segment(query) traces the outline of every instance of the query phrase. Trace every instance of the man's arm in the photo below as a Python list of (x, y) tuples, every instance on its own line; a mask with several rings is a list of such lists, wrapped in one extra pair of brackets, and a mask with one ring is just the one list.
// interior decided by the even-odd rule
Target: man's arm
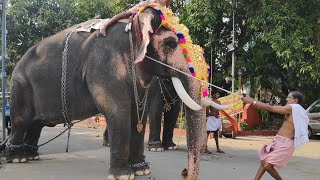
[(282, 106), (272, 106), (266, 103), (263, 103), (261, 102), (248, 97), (244, 97), (243, 96), (242, 101), (246, 103), (250, 103), (254, 104), (257, 108), (265, 109), (265, 110), (276, 113), (285, 115), (287, 114), (291, 114), (292, 112), (292, 107), (288, 105)]

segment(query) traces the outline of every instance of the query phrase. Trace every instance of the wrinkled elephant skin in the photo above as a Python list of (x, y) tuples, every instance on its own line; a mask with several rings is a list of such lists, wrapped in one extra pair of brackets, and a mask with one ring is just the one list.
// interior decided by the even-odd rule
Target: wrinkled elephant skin
[[(145, 163), (144, 148), (144, 127), (140, 134), (136, 127), (138, 122), (134, 90), (133, 69), (135, 69), (138, 95), (141, 102), (154, 75), (167, 78), (176, 77), (180, 79), (189, 94), (194, 101), (200, 104), (200, 83), (146, 58), (135, 62), (131, 58), (129, 38), (128, 34), (124, 31), (126, 24), (122, 23), (117, 23), (108, 29), (107, 37), (100, 36), (98, 31), (91, 33), (73, 31), (78, 25), (69, 28), (43, 40), (29, 49), (16, 66), (13, 72), (11, 82), (11, 107), (12, 131), (6, 144), (0, 147), (6, 146), (7, 157), (10, 162), (25, 162), (29, 159), (33, 159), (39, 157), (37, 145), (43, 126), (54, 126), (65, 122), (62, 112), (62, 104), (66, 106), (66, 112), (69, 119), (85, 119), (99, 113), (104, 114), (108, 119), (108, 130), (110, 134), (110, 168), (108, 174), (108, 179), (134, 179), (134, 174), (139, 175), (150, 174), (149, 165)], [(134, 20), (132, 34), (135, 54), (139, 57), (144, 57), (144, 53), (151, 57), (187, 73), (191, 74), (186, 63), (176, 34), (162, 27), (158, 31), (154, 31), (160, 26), (160, 17), (154, 9), (148, 9), (139, 15), (142, 37), (143, 41), (141, 45), (137, 44), (135, 26), (138, 21)], [(199, 171), (200, 145), (201, 147), (203, 139), (201, 134), (204, 130), (205, 110), (194, 111), (187, 108), (188, 152), (188, 179), (197, 179)], [(63, 50), (67, 55), (67, 64), (65, 93), (62, 84), (62, 73)], [(65, 46), (67, 37), (72, 32), (69, 39), (67, 51)], [(142, 119), (145, 128), (146, 115)], [(61, 103), (65, 96), (66, 103)]]

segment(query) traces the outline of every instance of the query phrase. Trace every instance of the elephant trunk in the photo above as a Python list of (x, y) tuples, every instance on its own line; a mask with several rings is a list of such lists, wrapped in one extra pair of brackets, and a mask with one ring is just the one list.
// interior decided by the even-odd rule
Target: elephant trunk
[(205, 119), (205, 110), (197, 111), (195, 111), (187, 110), (187, 132), (188, 164), (187, 179), (190, 180), (195, 180), (198, 178), (200, 166), (200, 158), (201, 154), (200, 150), (201, 150), (205, 142), (205, 137), (206, 131), (205, 133), (206, 128)]
[[(206, 129), (205, 112), (206, 114), (205, 108), (200, 109), (202, 110), (195, 111), (189, 108), (188, 107), (186, 112), (187, 124), (187, 138), (188, 160), (188, 167), (187, 171), (182, 172), (184, 179), (193, 180), (194, 180), (198, 179), (200, 166), (200, 159), (201, 153), (200, 151), (203, 146), (205, 142)], [(192, 99), (194, 99), (198, 104), (199, 102), (199, 105), (201, 100), (199, 96), (200, 94), (200, 83), (196, 81), (189, 81), (188, 85), (190, 86), (187, 88), (189, 91), (188, 93)]]

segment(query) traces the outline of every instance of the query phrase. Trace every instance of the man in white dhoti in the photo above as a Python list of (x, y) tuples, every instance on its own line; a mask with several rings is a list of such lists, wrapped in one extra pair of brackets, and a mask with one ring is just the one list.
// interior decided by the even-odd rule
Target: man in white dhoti
[[(224, 153), (219, 147), (219, 136), (218, 138), (219, 130), (221, 133), (222, 129), (222, 124), (220, 119), (219, 118), (219, 110), (216, 109), (210, 106), (206, 108), (206, 112), (207, 122), (206, 127), (207, 125), (207, 136), (209, 141), (209, 136), (211, 132), (212, 134), (213, 132), (216, 145), (217, 150), (216, 152), (220, 153)], [(220, 97), (220, 94), (219, 93), (215, 93), (212, 98), (213, 101), (219, 104), (221, 104), (220, 101), (216, 100)], [(212, 152), (208, 150), (208, 146), (206, 146), (205, 153), (212, 154)]]

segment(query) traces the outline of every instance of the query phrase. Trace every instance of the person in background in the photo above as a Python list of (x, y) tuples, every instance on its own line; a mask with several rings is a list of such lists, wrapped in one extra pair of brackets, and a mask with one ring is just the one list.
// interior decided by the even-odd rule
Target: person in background
[(287, 105), (283, 106), (272, 106), (268, 104), (258, 101), (248, 97), (243, 97), (242, 101), (246, 103), (252, 103), (255, 107), (267, 110), (268, 111), (280, 114), (285, 115), (285, 120), (282, 126), (277, 133), (277, 135), (273, 138), (271, 142), (265, 145), (260, 149), (259, 154), (261, 161), (260, 167), (259, 168), (254, 179), (257, 180), (261, 179), (266, 170), (275, 180), (282, 180), (282, 178), (274, 167), (280, 168), (284, 167), (292, 156), (296, 148), (298, 148), (303, 144), (309, 142), (308, 135), (308, 126), (309, 120), (307, 114), (305, 110), (300, 104), (302, 104), (302, 99), (303, 95), (297, 91), (293, 91), (288, 94), (287, 99)]
[(11, 131), (11, 125), (10, 110), (10, 100), (8, 97), (7, 100), (5, 107), (5, 126), (7, 130), (7, 134), (10, 135)]
[[(225, 153), (220, 149), (219, 144), (219, 130), (221, 133), (222, 129), (222, 125), (221, 121), (219, 117), (219, 110), (216, 109), (210, 106), (206, 108), (207, 125), (206, 123), (207, 131), (207, 143), (209, 139), (209, 135), (213, 132), (215, 141), (216, 145), (216, 149), (217, 148), (216, 152), (221, 153)], [(221, 96), (220, 95), (219, 93), (215, 93), (212, 98), (213, 101), (219, 104), (221, 104), (221, 102), (217, 99)], [(208, 150), (208, 146), (206, 146), (204, 153), (212, 154), (212, 152)]]

